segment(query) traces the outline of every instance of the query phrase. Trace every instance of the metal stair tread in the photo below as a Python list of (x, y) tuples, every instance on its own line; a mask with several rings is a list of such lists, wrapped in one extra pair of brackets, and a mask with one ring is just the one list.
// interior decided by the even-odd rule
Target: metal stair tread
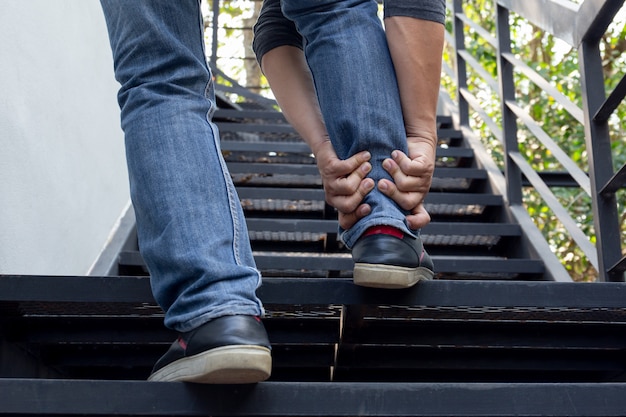
[[(258, 291), (265, 303), (278, 305), (291, 304), (305, 305), (336, 304), (392, 305), (454, 307), (538, 307), (547, 308), (572, 307), (581, 308), (626, 308), (626, 283), (586, 283), (539, 281), (516, 281), (512, 282), (435, 280), (421, 282), (412, 289), (400, 291), (388, 291), (363, 288), (353, 285), (350, 279), (332, 279), (266, 278)], [(0, 303), (33, 301), (44, 302), (85, 302), (154, 303), (147, 276), (70, 276), (30, 275), (0, 275)]]
[[(273, 152), (280, 152), (310, 155), (311, 151), (307, 144), (303, 142), (286, 142), (262, 140), (256, 141), (221, 140), (220, 145), (222, 151), (237, 152), (262, 152), (266, 153)], [(437, 152), (437, 158), (450, 157), (465, 158), (469, 158), (473, 157), (473, 152), (471, 148), (449, 147), (438, 147)]]
[(555, 383), (551, 384), (533, 383), (342, 383), (265, 382), (246, 386), (232, 386), (160, 383), (138, 381), (56, 380), (0, 379), (0, 413), (21, 413), (45, 415), (57, 414), (68, 415), (111, 415), (116, 414), (156, 416), (184, 415), (189, 416), (307, 416), (320, 415), (353, 416), (358, 409), (360, 415), (379, 416), (433, 416), (437, 415), (467, 416), (469, 411), (472, 416), (500, 416), (507, 415), (530, 416), (623, 416), (626, 408), (626, 383)]
[[(284, 252), (254, 251), (255, 262), (260, 270), (295, 270), (351, 271), (355, 266), (349, 254), (339, 253)], [(447, 256), (432, 256), (435, 267), (436, 273), (464, 273), (469, 271), (473, 274), (487, 273), (492, 274), (502, 273), (527, 274), (541, 274), (544, 270), (543, 263), (537, 260), (519, 259), (507, 259), (499, 257), (469, 257), (463, 258)], [(145, 265), (139, 253), (135, 251), (125, 251), (119, 253), (119, 261), (121, 265), (142, 267)], [(492, 279), (498, 279), (497, 275)]]
[[(229, 169), (232, 174), (240, 174), (244, 173), (251, 174), (282, 174), (319, 176), (319, 172), (317, 166), (313, 164), (309, 165), (297, 164), (278, 164), (260, 163), (228, 162), (227, 164)], [(434, 177), (451, 178), (485, 179), (487, 176), (485, 170), (477, 168), (452, 168), (435, 167)]]

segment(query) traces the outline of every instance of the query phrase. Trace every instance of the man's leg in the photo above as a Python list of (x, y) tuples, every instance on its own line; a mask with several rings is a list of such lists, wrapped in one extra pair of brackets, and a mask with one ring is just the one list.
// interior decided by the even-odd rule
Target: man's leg
[[(382, 161), (390, 156), (394, 149), (407, 150), (406, 138), (397, 83), (383, 28), (377, 16), (377, 5), (375, 1), (352, 0), (304, 2), (296, 0), (282, 0), (282, 6), (286, 17), (294, 21), (298, 30), (305, 40), (305, 55), (312, 73), (320, 105), (329, 135), (339, 158), (344, 159), (366, 149), (372, 154), (372, 171), (369, 176), (376, 181), (381, 178), (390, 178), (382, 167)], [(343, 239), (350, 248), (369, 226), (384, 224), (389, 225), (410, 233), (404, 221), (406, 213), (392, 201), (374, 189), (363, 201), (372, 207), (372, 213), (343, 234)]]
[(437, 145), (437, 103), (439, 94), (444, 36), (445, 2), (441, 0), (421, 0), (417, 1), (387, 0), (385, 4), (385, 28), (389, 46), (398, 82), (409, 151), (408, 156), (396, 154), (392, 160), (386, 161), (394, 172), (394, 183), (382, 181), (392, 195), (396, 189), (400, 191), (411, 191), (401, 196), (407, 201), (400, 204), (418, 214), (424, 198), (429, 191), (435, 166), (435, 153)]
[(154, 297), (166, 312), (165, 324), (181, 333), (181, 337), (155, 367), (160, 380), (195, 380), (205, 382), (255, 382), (268, 376), (271, 360), (266, 334), (258, 317), (263, 314), (262, 304), (254, 292), (262, 280), (254, 262), (241, 206), (220, 151), (218, 132), (211, 120), (215, 107), (212, 79), (204, 55), (201, 17), (198, 0), (134, 0), (130, 2), (102, 0), (114, 58), (116, 79), (122, 84), (118, 96), (125, 139), (132, 199), (136, 215), (140, 250), (148, 266)]
[[(331, 140), (339, 158), (345, 159), (365, 149), (371, 153), (372, 170), (369, 176), (375, 180), (392, 179), (383, 167), (383, 163), (396, 149), (408, 154), (402, 109), (396, 77), (385, 34), (377, 14), (376, 1), (356, 0), (302, 2), (295, 0), (282, 0), (282, 6), (285, 16), (293, 21), (305, 41), (305, 53), (313, 78), (324, 120)], [(378, 189), (374, 189), (363, 201), (372, 208), (371, 213), (360, 220), (351, 228), (342, 232), (342, 240), (351, 248), (355, 264), (355, 282), (362, 285), (389, 287), (409, 287), (419, 280), (433, 278), (432, 264), (419, 239), (409, 228), (406, 221), (407, 212)]]

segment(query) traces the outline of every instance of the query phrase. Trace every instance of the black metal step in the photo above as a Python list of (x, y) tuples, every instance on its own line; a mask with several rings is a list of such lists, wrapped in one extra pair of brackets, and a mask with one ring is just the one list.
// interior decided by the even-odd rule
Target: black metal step
[[(237, 186), (237, 190), (243, 207), (248, 218), (261, 217), (299, 218), (306, 219), (316, 218), (321, 219), (328, 217), (327, 208), (324, 199), (324, 191), (320, 188), (301, 188), (263, 187)], [(498, 195), (482, 193), (457, 193), (432, 191), (425, 197), (425, 207), (434, 222), (445, 219), (449, 220), (476, 221), (491, 221), (489, 214), (503, 207), (503, 198)]]
[[(277, 175), (281, 174), (290, 175), (320, 175), (316, 165), (290, 164), (247, 163), (232, 162), (228, 164), (229, 171), (233, 174), (254, 174)], [(486, 179), (487, 176), (485, 171), (481, 169), (471, 168), (436, 168), (434, 174), (434, 178), (453, 178), (476, 179)]]
[[(538, 260), (518, 259), (508, 259), (495, 256), (490, 257), (480, 256), (432, 256), (437, 278), (499, 280), (528, 279), (539, 279), (544, 271), (544, 264)], [(351, 277), (351, 273), (354, 267), (354, 262), (349, 254), (332, 253), (265, 251), (254, 251), (255, 263), (264, 276), (276, 276), (277, 271), (286, 271), (279, 275), (310, 277), (323, 276), (336, 275), (339, 270), (342, 276)], [(124, 251), (119, 254), (119, 264), (123, 267), (136, 267), (141, 268), (147, 273), (143, 259), (138, 251)]]
[[(272, 381), (487, 382), (617, 382), (626, 380), (626, 333), (622, 331), (626, 321), (626, 285), (621, 283), (589, 284), (542, 282), (439, 281), (423, 282), (407, 291), (380, 290), (357, 287), (348, 279), (266, 278), (258, 293), (267, 310), (265, 323), (273, 345), (274, 367)], [(162, 327), (163, 311), (153, 302), (148, 277), (0, 276), (0, 326), (4, 340), (64, 377), (84, 379), (145, 379), (154, 363), (176, 336)]]
[[(520, 226), (517, 224), (501, 223), (476, 223), (450, 222), (446, 223), (432, 222), (421, 229), (422, 235), (483, 235), (516, 236), (520, 236)], [(268, 218), (251, 218), (247, 220), (248, 230), (253, 231), (302, 232), (333, 233), (337, 232), (338, 224), (337, 220), (292, 219)]]
[(544, 384), (520, 383), (331, 383), (266, 382), (247, 386), (214, 386), (193, 384), (126, 381), (23, 380), (0, 380), (0, 415), (92, 415), (193, 416), (355, 416), (480, 416), (489, 417), (514, 416), (609, 417), (626, 415), (626, 383), (593, 384), (583, 383)]
[[(287, 122), (282, 112), (277, 111), (259, 110), (242, 110), (222, 109), (220, 108), (215, 111), (213, 118), (217, 124), (226, 121), (238, 121), (242, 123), (247, 123), (257, 121), (271, 121), (285, 123)], [(447, 115), (437, 115), (437, 125), (440, 127), (448, 128), (452, 127), (452, 117)]]
[[(222, 151), (231, 152), (255, 152), (268, 154), (272, 152), (277, 153), (277, 152), (310, 155), (311, 151), (307, 144), (303, 142), (297, 142), (259, 141), (246, 141), (222, 140), (220, 144)], [(437, 149), (437, 158), (473, 158), (473, 151), (469, 148), (461, 148), (455, 147), (453, 148), (441, 147)], [(269, 157), (266, 162), (272, 162)]]

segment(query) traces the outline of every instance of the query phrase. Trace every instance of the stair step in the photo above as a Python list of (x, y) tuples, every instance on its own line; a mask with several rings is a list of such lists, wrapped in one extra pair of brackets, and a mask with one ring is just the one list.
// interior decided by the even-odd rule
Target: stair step
[[(235, 110), (218, 108), (212, 117), (219, 123), (220, 121), (225, 119), (234, 120), (250, 121), (262, 119), (286, 122), (286, 119), (283, 113), (278, 111), (254, 110)], [(452, 124), (452, 117), (447, 115), (443, 115), (437, 114), (437, 124), (440, 126), (450, 127)]]
[[(309, 218), (315, 215), (319, 218), (330, 217), (325, 212), (327, 208), (324, 199), (324, 191), (320, 188), (293, 188), (237, 186), (237, 190), (243, 207), (249, 219), (254, 215), (292, 217), (300, 216)], [(442, 215), (449, 219), (474, 219), (481, 218), (488, 208), (501, 208), (504, 200), (499, 195), (480, 193), (464, 193), (438, 192), (434, 190), (426, 196), (425, 207), (435, 223)]]
[[(478, 223), (456, 222), (431, 222), (420, 230), (423, 235), (469, 235), (473, 236), (480, 235), (517, 236), (521, 236), (521, 230), (519, 224), (497, 223)], [(261, 218), (248, 218), (247, 223), (249, 231), (269, 231), (298, 232), (331, 233), (336, 233), (338, 229), (338, 220), (295, 219)]]
[[(257, 292), (267, 308), (265, 322), (273, 347), (274, 365), (272, 381), (449, 382), (611, 382), (623, 380), (626, 373), (626, 360), (623, 354), (626, 336), (622, 329), (626, 321), (626, 283), (589, 284), (544, 282), (437, 281), (422, 282), (412, 289), (400, 291), (369, 289), (355, 286), (350, 279), (267, 278)], [(163, 313), (153, 300), (148, 277), (0, 276), (0, 325), (5, 343), (19, 346), (44, 365), (68, 378), (145, 380), (155, 362), (175, 338), (175, 334), (162, 326)]]
[[(432, 256), (437, 274), (461, 274), (461, 276), (476, 279), (520, 279), (519, 275), (541, 275), (544, 271), (544, 264), (538, 260), (518, 259), (507, 259), (495, 257), (474, 256), (465, 258), (457, 256)], [(279, 252), (255, 251), (254, 255), (257, 266), (262, 272), (273, 270), (291, 270), (295, 271), (310, 270), (333, 271), (352, 271), (354, 264), (349, 254), (314, 253), (308, 252)], [(119, 262), (120, 266), (145, 267), (145, 263), (138, 251), (124, 251), (119, 253)]]
[[(483, 307), (590, 308), (602, 308), (625, 309), (626, 283), (570, 283), (543, 281), (537, 282), (515, 281), (465, 281), (443, 280), (423, 281), (412, 289), (396, 291), (369, 289), (353, 285), (351, 279), (334, 279), (266, 278), (257, 292), (265, 303), (279, 305), (314, 305), (345, 304), (425, 306), (452, 307)], [(147, 276), (54, 276), (32, 275), (0, 275), (0, 303), (33, 301), (32, 302), (154, 303)]]
[(103, 415), (184, 416), (315, 416), (323, 415), (342, 416), (364, 415), (369, 416), (503, 416), (507, 415), (526, 416), (624, 416), (626, 408), (626, 383), (593, 384), (589, 383), (563, 383), (545, 384), (523, 383), (323, 383), (267, 382), (244, 386), (232, 386), (122, 381), (38, 380), (4, 379), (0, 383), (0, 415)]
[[(271, 152), (279, 152), (310, 155), (311, 151), (308, 145), (304, 142), (268, 141), (270, 140), (248, 141), (222, 140), (220, 144), (221, 151), (234, 152), (258, 152), (267, 154)], [(437, 158), (472, 158), (474, 155), (473, 150), (469, 148), (455, 148), (439, 147), (437, 150)]]
[[(228, 165), (229, 171), (233, 174), (257, 174), (276, 175), (280, 174), (287, 175), (304, 175), (319, 176), (317, 165), (287, 164), (251, 163), (229, 162)], [(435, 168), (434, 177), (445, 178), (487, 179), (487, 174), (483, 169), (471, 168)]]
[[(295, 187), (293, 188), (253, 187), (241, 186), (236, 188), (240, 198), (255, 199), (311, 200), (324, 201), (324, 192), (322, 189), (300, 188)], [(493, 194), (475, 193), (459, 193), (431, 192), (426, 196), (425, 203), (430, 204), (471, 205), (480, 205), (501, 206), (503, 202), (502, 196)]]

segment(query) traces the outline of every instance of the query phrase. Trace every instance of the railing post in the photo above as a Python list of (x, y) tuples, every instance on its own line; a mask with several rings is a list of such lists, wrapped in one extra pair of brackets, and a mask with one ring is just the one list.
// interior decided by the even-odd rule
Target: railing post
[(465, 50), (464, 27), (464, 22), (457, 16), (463, 13), (463, 0), (453, 0), (452, 5), (453, 26), (455, 41), (455, 57), (456, 67), (457, 89), (457, 95), (459, 114), (459, 123), (463, 126), (469, 126), (469, 106), (462, 94), (462, 91), (467, 89), (467, 71), (466, 62), (459, 52)]
[(599, 192), (614, 174), (608, 120), (595, 120), (594, 116), (605, 100), (605, 82), (603, 74), (602, 59), (599, 46), (600, 38), (594, 39), (583, 39), (578, 48), (579, 61), (585, 122), (584, 130), (589, 163), (589, 172), (591, 188), (592, 205), (598, 257), (598, 281), (624, 281), (624, 273), (607, 271), (621, 259), (621, 248), (619, 218), (615, 193), (603, 195)]
[(510, 205), (522, 205), (522, 181), (520, 169), (510, 157), (510, 153), (515, 152), (519, 152), (519, 146), (517, 136), (517, 120), (515, 114), (508, 108), (507, 101), (515, 102), (515, 87), (513, 65), (507, 60), (503, 58), (503, 54), (511, 52), (511, 39), (510, 32), (509, 13), (508, 9), (499, 5), (497, 1), (494, 0), (496, 12), (496, 31), (498, 47), (497, 56), (499, 92), (501, 104), (503, 149), (505, 157), (504, 166), (507, 188), (507, 197)]

